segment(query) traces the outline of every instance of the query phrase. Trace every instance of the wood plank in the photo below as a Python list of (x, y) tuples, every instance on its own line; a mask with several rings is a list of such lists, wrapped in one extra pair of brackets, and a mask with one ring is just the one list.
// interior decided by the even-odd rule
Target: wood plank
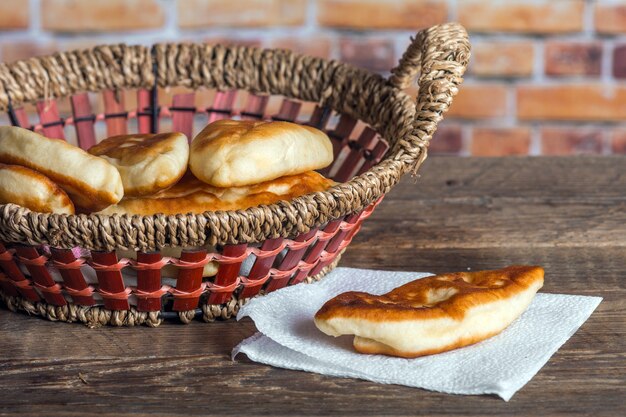
[(583, 158), (536, 158), (470, 159), (431, 158), (426, 161), (418, 179), (405, 178), (388, 196), (364, 225), (360, 234), (383, 244), (417, 248), (476, 247), (524, 247), (530, 245), (535, 247), (566, 246), (584, 247), (591, 246), (626, 246), (624, 227), (626, 220), (626, 158), (587, 157)]
[(0, 309), (0, 368), (2, 372), (0, 408), (5, 415), (49, 416), (99, 414), (106, 415), (306, 415), (401, 416), (418, 414), (439, 416), (468, 415), (625, 416), (626, 376), (622, 369), (626, 360), (626, 288), (624, 284), (626, 257), (624, 210), (625, 158), (513, 158), (479, 159), (432, 158), (427, 161), (416, 184), (407, 179), (391, 192), (365, 224), (343, 257), (341, 266), (398, 270), (441, 272), (495, 268), (516, 263), (540, 264), (546, 268), (545, 292), (604, 296), (604, 300), (593, 315), (534, 378), (507, 403), (490, 396), (455, 396), (398, 386), (277, 369), (254, 363), (242, 356), (232, 363), (228, 354), (235, 345), (256, 330), (250, 320), (182, 325), (170, 324), (155, 328), (111, 328), (89, 329), (80, 325), (53, 323)]

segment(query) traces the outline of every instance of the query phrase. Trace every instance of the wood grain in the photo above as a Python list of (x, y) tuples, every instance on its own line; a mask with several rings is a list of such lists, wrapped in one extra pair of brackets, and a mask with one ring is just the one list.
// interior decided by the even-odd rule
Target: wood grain
[(428, 159), (417, 182), (406, 180), (393, 190), (365, 225), (345, 254), (341, 265), (368, 268), (441, 272), (456, 270), (495, 268), (514, 263), (538, 263), (546, 268), (545, 292), (597, 295), (605, 298), (594, 314), (531, 381), (507, 403), (491, 396), (455, 396), (408, 388), (278, 369), (253, 363), (242, 356), (234, 362), (229, 359), (232, 347), (255, 331), (252, 321), (165, 325), (158, 328), (104, 328), (92, 330), (80, 325), (53, 323), (0, 309), (0, 415), (63, 416), (100, 414), (105, 416), (260, 415), (435, 415), (440, 416), (469, 415), (626, 416), (626, 280), (626, 158), (566, 158)]

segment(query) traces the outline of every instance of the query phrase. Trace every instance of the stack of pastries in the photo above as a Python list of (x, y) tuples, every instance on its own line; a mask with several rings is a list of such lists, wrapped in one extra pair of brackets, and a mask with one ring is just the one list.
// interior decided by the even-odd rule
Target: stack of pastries
[(288, 122), (221, 120), (208, 125), (189, 143), (187, 137), (181, 133), (135, 134), (110, 137), (85, 151), (62, 140), (47, 138), (29, 130), (16, 127), (0, 127), (0, 203), (14, 203), (38, 212), (72, 214), (76, 212), (87, 213), (140, 215), (202, 213), (206, 211), (244, 209), (262, 204), (269, 204), (329, 188), (335, 183), (314, 171), (328, 166), (333, 160), (332, 144), (327, 136), (317, 129)]

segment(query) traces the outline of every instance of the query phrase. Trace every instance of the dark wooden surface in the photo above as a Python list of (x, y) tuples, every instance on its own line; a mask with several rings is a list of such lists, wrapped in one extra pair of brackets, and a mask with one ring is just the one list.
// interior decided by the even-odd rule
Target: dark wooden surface
[(369, 220), (343, 257), (343, 266), (438, 272), (499, 267), (515, 263), (542, 264), (546, 269), (545, 292), (599, 295), (605, 299), (593, 315), (532, 380), (507, 403), (492, 396), (456, 396), (403, 387), (277, 369), (253, 363), (243, 357), (233, 363), (228, 356), (232, 347), (255, 331), (251, 321), (162, 326), (158, 328), (104, 328), (91, 330), (79, 325), (51, 323), (0, 309), (0, 415), (57, 415), (223, 415), (476, 415), (625, 416), (626, 412), (626, 158), (614, 157), (578, 157), (568, 158), (428, 159), (417, 182), (406, 179), (392, 191)]

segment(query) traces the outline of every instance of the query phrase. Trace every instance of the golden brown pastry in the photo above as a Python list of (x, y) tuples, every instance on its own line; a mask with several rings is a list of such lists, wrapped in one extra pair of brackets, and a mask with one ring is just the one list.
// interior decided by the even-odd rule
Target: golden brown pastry
[(120, 173), (126, 197), (134, 197), (154, 194), (175, 184), (184, 174), (187, 168), (189, 156), (188, 138), (183, 133), (161, 133), (159, 134), (133, 134), (110, 137), (95, 145), (88, 150), (90, 154), (102, 157), (115, 166)]
[(207, 211), (244, 209), (264, 204), (271, 204), (281, 200), (289, 200), (301, 195), (313, 192), (325, 190), (335, 184), (332, 180), (327, 179), (317, 172), (311, 171), (299, 175), (289, 176), (249, 186), (224, 188), (211, 186), (197, 179), (189, 172), (176, 184), (172, 187), (155, 195), (142, 198), (124, 198), (121, 202), (102, 211), (98, 214), (129, 214), (150, 215), (160, 213), (165, 214), (194, 213), (199, 214)]
[(104, 159), (92, 155), (79, 148), (59, 139), (50, 139), (26, 129), (10, 126), (0, 126), (0, 163), (19, 165), (27, 167), (48, 177), (66, 191), (77, 208), (84, 212), (96, 211), (118, 202), (123, 196), (123, 187), (120, 175), (116, 168)]
[(536, 293), (543, 286), (544, 270), (536, 266), (511, 266), (501, 270), (451, 273), (416, 280), (399, 287), (386, 294), (378, 296), (360, 292), (346, 292), (328, 301), (315, 315), (315, 324), (323, 332), (331, 336), (354, 335), (353, 345), (360, 353), (381, 354), (410, 358), (447, 351), (479, 342), (499, 333), (525, 311)]
[(74, 214), (74, 205), (66, 193), (56, 184), (47, 177), (37, 172), (25, 167), (16, 165), (8, 165), (0, 163), (0, 204), (13, 203), (30, 209), (37, 212), (48, 213), (55, 213)]
[(333, 160), (332, 144), (326, 134), (314, 128), (286, 122), (220, 120), (208, 125), (195, 137), (191, 145), (189, 166), (195, 176), (206, 183), (218, 187), (236, 187), (256, 184), (285, 176), (298, 174), (328, 166)]

